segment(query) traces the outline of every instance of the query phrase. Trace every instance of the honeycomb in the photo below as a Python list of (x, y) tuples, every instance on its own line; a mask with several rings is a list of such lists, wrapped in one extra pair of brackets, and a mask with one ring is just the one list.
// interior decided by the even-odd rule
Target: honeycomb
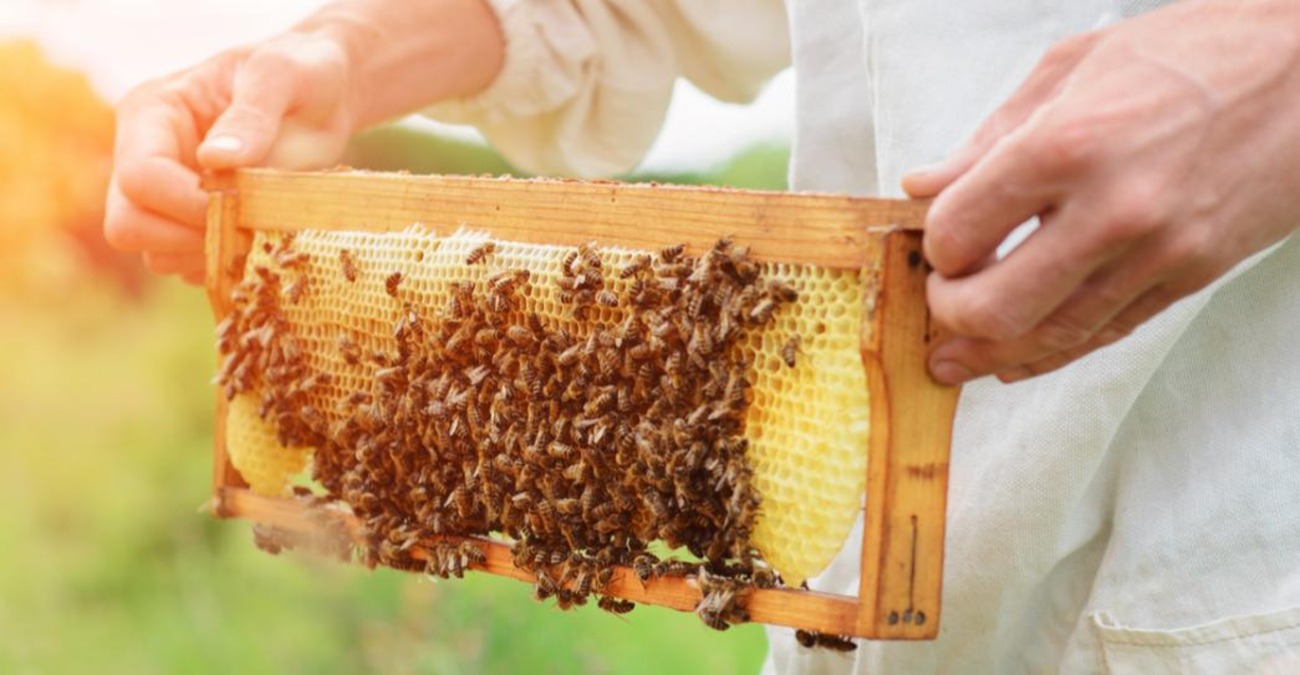
[(284, 447), (277, 440), (277, 433), (272, 423), (259, 417), (257, 398), (250, 393), (238, 396), (231, 400), (227, 408), (226, 429), (226, 445), (230, 462), (241, 474), (254, 492), (269, 495), (284, 495), (290, 490), (290, 478), (304, 471), (311, 457), (312, 448), (298, 447)]
[[(783, 281), (799, 293), (799, 301), (782, 306), (764, 329), (749, 332), (739, 349), (751, 366), (752, 396), (745, 415), (747, 454), (762, 501), (751, 540), (762, 556), (792, 586), (823, 570), (840, 548), (860, 508), (865, 483), (869, 414), (866, 382), (858, 351), (863, 285), (858, 273), (804, 265), (764, 264), (763, 277)], [(533, 312), (581, 337), (590, 322), (619, 322), (627, 307), (595, 307), (584, 323), (574, 320), (560, 300), (554, 280), (561, 275), (562, 260), (573, 248), (496, 241), (493, 253), (481, 264), (466, 265), (467, 256), (490, 240), (485, 234), (462, 231), (442, 237), (419, 225), (394, 233), (304, 231), (295, 234), (293, 250), (306, 254), (306, 262), (284, 273), (289, 298), (281, 309), (312, 370), (330, 374), (329, 382), (314, 390), (311, 406), (329, 416), (353, 392), (370, 389), (372, 378), (369, 365), (346, 356), (340, 344), (354, 345), (363, 353), (394, 349), (393, 326), (406, 305), (442, 307), (456, 282), (485, 280), (501, 270), (526, 269), (534, 282), (524, 289), (522, 312)], [(259, 418), (254, 394), (245, 392), (233, 400), (227, 420), (227, 441), (232, 460), (255, 492), (284, 495), (291, 475), (301, 471), (310, 451), (280, 448), (270, 424)], [(280, 234), (257, 233), (247, 264), (248, 273), (272, 264), (271, 251)], [(598, 251), (606, 269), (622, 269), (646, 252), (601, 247)], [(630, 282), (610, 275), (609, 288), (620, 293)], [(791, 337), (798, 336), (794, 367), (787, 366)], [(387, 287), (395, 272), (401, 274), (394, 298)], [(341, 258), (349, 259), (353, 281), (341, 269)]]

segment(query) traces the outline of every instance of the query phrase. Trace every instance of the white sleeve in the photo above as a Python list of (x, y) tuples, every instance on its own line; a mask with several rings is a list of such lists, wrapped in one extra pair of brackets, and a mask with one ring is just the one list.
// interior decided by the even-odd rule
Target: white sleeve
[(662, 125), (676, 78), (682, 76), (718, 99), (740, 102), (752, 99), (767, 80), (789, 64), (788, 22), (781, 0), (489, 0), (501, 23), (507, 52), (501, 72), (487, 89), (472, 99), (444, 102), (426, 109), (425, 114), (442, 121), (476, 125), (503, 155), (521, 169), (534, 173), (600, 176), (628, 171), (644, 156)]

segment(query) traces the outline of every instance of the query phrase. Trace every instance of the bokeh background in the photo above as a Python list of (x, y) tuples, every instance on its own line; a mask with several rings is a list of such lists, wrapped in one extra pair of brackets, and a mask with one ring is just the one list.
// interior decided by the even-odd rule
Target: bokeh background
[[(218, 49), (273, 33), (320, 4), (319, 0), (0, 0), (0, 674), (338, 673), (447, 674), (470, 673), (754, 673), (766, 652), (762, 630), (749, 625), (714, 634), (692, 616), (643, 606), (621, 620), (589, 607), (568, 613), (531, 601), (527, 585), (480, 575), (441, 584), (384, 570), (375, 572), (302, 558), (269, 556), (253, 548), (247, 523), (216, 521), (201, 511), (210, 486), (214, 354), (209, 312), (201, 291), (145, 275), (134, 258), (111, 252), (100, 236), (103, 195), (111, 166), (113, 102), (135, 83), (182, 67)], [(720, 105), (683, 84), (663, 135), (634, 178), (766, 188), (784, 188), (793, 81), (780, 76), (753, 106)], [(355, 140), (345, 162), (358, 167), (428, 172), (509, 173), (510, 167), (468, 131), (413, 120), (371, 131)]]

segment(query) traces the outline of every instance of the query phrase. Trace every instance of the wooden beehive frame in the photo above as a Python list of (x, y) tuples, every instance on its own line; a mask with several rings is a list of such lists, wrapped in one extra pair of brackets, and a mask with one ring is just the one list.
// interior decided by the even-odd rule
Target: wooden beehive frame
[[(826, 195), (596, 182), (383, 174), (345, 171), (311, 173), (247, 170), (208, 178), (207, 289), (218, 322), (230, 311), (231, 289), (239, 282), (252, 231), (342, 230), (398, 231), (417, 221), (439, 228), (462, 224), (502, 240), (572, 246), (586, 242), (653, 250), (680, 242), (697, 254), (725, 236), (749, 246), (753, 259), (867, 270), (861, 352), (870, 392), (870, 440), (859, 594), (856, 598), (798, 589), (754, 590), (747, 603), (752, 620), (833, 634), (882, 639), (933, 639), (939, 626), (949, 447), (958, 389), (935, 384), (926, 373), (925, 356), (934, 334), (924, 300), (926, 270), (919, 247), (925, 203)], [(339, 518), (350, 533), (357, 525), (348, 515), (313, 512), (299, 501), (254, 495), (228, 460), (224, 439), (226, 400), (218, 394), (214, 470), (214, 503), (217, 516), (243, 518), (295, 532), (320, 531), (324, 518)], [(642, 603), (692, 611), (701, 594), (691, 577), (665, 577), (641, 583), (627, 567), (617, 570), (609, 594)], [(488, 561), (474, 568), (531, 582), (533, 575), (512, 565), (508, 545), (483, 539)]]

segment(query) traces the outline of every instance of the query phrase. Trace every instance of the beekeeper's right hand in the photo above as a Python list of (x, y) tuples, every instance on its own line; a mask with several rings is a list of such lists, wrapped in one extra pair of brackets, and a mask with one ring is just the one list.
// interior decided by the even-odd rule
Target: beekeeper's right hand
[(146, 265), (157, 274), (176, 274), (192, 284), (203, 281), (203, 232), (207, 199), (198, 182), (201, 171), (257, 166), (303, 169), (327, 166), (338, 161), (349, 137), (363, 128), (448, 98), (467, 96), (482, 90), (493, 80), (504, 58), (504, 46), (495, 15), (483, 0), (442, 0), (408, 4), (398, 0), (342, 0), (327, 6), (295, 29), (259, 44), (224, 52), (194, 67), (138, 86), (119, 103), (113, 175), (106, 206), (105, 237), (115, 248), (143, 254)]

